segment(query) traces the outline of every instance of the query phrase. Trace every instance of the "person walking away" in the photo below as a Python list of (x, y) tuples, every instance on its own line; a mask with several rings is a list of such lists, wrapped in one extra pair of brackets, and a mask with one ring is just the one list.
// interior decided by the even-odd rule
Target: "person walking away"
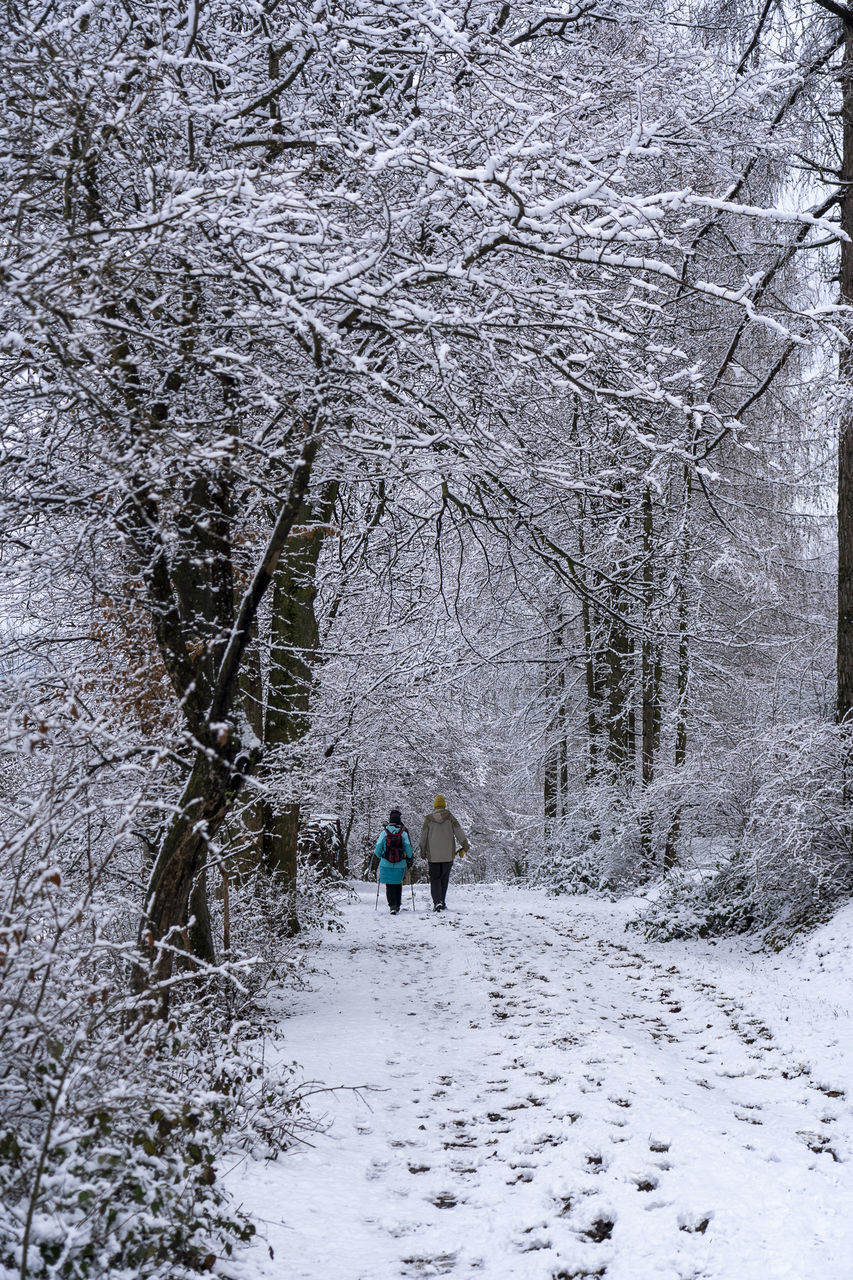
[(464, 852), (469, 850), (468, 838), (446, 804), (445, 796), (435, 795), (433, 811), (424, 818), (420, 839), (420, 854), (428, 863), (433, 910), (439, 912), (446, 909), (446, 897), (450, 873), (458, 842)]
[(390, 811), (389, 822), (382, 830), (376, 844), (375, 855), (379, 863), (379, 881), (385, 885), (386, 898), (391, 914), (395, 915), (399, 913), (402, 899), (402, 886), (406, 871), (412, 864), (414, 855), (408, 831), (402, 823), (400, 810), (395, 808)]

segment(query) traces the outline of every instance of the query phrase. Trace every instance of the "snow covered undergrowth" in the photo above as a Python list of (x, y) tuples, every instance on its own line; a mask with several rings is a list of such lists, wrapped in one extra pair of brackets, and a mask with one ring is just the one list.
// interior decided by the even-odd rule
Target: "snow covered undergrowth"
[(260, 1236), (240, 1265), (242, 1277), (301, 1280), (381, 1280), (439, 1275), (543, 1280), (605, 1275), (610, 1280), (848, 1280), (853, 1272), (853, 964), (853, 906), (785, 955), (753, 954), (755, 942), (649, 944), (623, 929), (633, 905), (548, 897), (536, 891), (452, 886), (452, 912), (434, 917), (420, 886), (418, 910), (392, 918), (367, 886), (345, 911), (346, 929), (322, 946), (308, 988), (287, 998), (286, 1047), (308, 1078), (345, 1089), (324, 1097), (327, 1126), (309, 1145), (272, 1163), (245, 1162), (230, 1174), (230, 1188), (259, 1223)]

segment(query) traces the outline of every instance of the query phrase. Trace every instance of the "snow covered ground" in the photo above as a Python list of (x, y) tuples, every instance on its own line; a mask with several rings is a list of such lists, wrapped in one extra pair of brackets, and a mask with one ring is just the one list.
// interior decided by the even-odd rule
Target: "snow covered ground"
[(319, 1098), (328, 1126), (306, 1146), (271, 1163), (244, 1163), (230, 1174), (230, 1187), (259, 1222), (262, 1233), (239, 1268), (246, 1280), (380, 1280), (437, 1276), (548, 1280), (600, 1276), (618, 1280), (851, 1280), (853, 1272), (853, 906), (784, 956), (753, 954), (755, 942), (648, 944), (623, 927), (635, 906), (548, 897), (537, 891), (451, 885), (452, 910), (439, 917), (427, 912), (424, 886), (418, 888), (420, 910), (392, 918), (367, 885), (345, 912), (346, 928), (319, 948), (307, 989), (287, 994), (286, 1057), (301, 1062), (306, 1078), (348, 1088)]

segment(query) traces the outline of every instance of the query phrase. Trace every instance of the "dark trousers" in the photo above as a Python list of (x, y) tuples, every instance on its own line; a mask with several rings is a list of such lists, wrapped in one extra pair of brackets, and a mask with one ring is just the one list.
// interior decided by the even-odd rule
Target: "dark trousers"
[(385, 887), (387, 903), (391, 909), (399, 909), (402, 901), (402, 884), (386, 884)]
[(434, 905), (444, 904), (447, 892), (452, 864), (449, 860), (448, 862), (428, 862), (431, 896)]

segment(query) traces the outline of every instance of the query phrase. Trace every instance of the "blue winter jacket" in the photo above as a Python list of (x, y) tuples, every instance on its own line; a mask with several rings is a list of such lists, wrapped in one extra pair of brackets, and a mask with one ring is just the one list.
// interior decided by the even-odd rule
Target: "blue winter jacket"
[(400, 829), (396, 824), (388, 824), (387, 828), (383, 828), (375, 846), (375, 855), (379, 862), (379, 879), (381, 884), (401, 884), (404, 878), (408, 863), (413, 859), (413, 851), (408, 832), (403, 828), (402, 842), (405, 859), (393, 864), (383, 856), (386, 845), (386, 829), (394, 833)]

